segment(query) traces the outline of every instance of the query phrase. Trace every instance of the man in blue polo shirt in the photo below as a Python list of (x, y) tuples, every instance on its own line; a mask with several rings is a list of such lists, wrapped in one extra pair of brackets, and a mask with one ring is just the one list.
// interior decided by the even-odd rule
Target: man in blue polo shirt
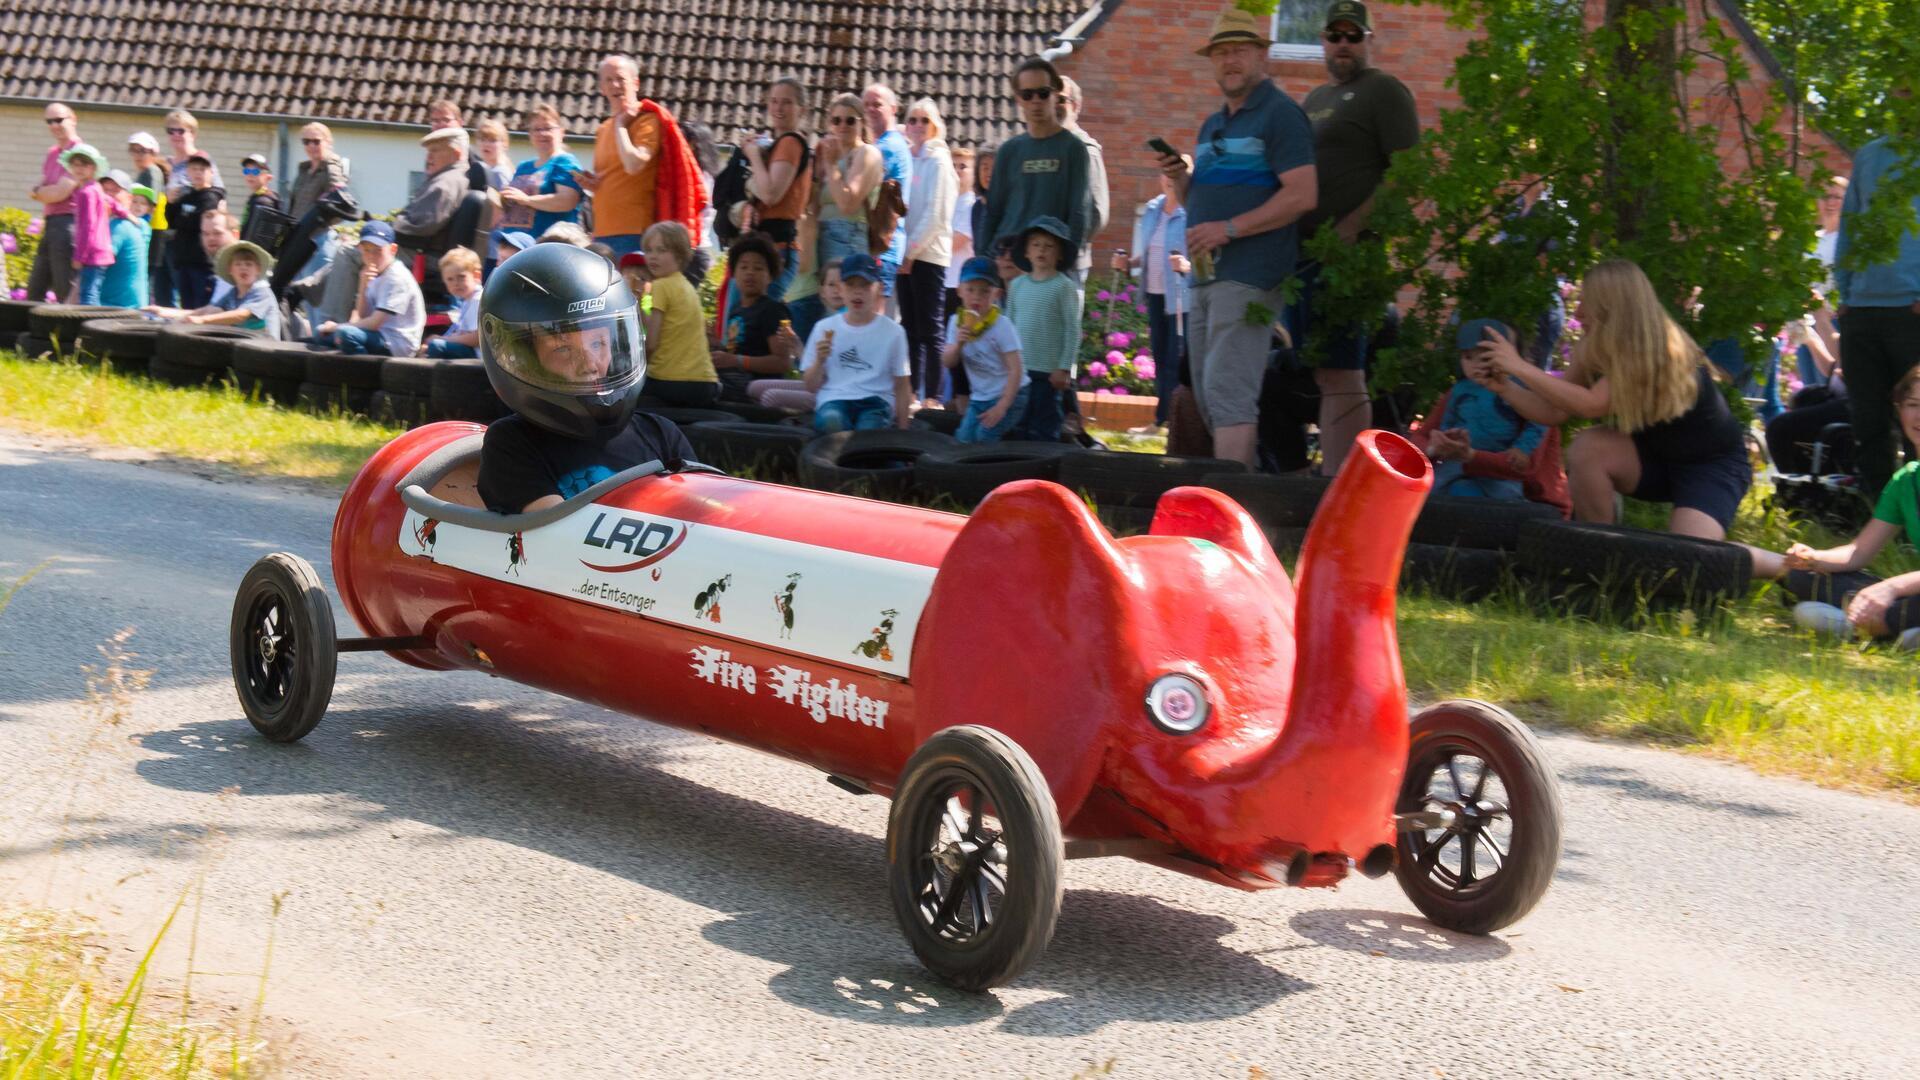
[(1160, 164), (1177, 188), (1189, 216), (1185, 243), (1196, 270), (1187, 327), (1192, 384), (1198, 405), (1212, 430), (1215, 456), (1255, 465), (1259, 392), (1266, 367), (1273, 322), (1283, 311), (1282, 283), (1294, 272), (1299, 247), (1295, 222), (1318, 204), (1313, 133), (1305, 112), (1270, 81), (1265, 60), (1270, 42), (1253, 16), (1236, 6), (1218, 15), (1209, 42), (1200, 52), (1211, 61), (1226, 106), (1202, 124), (1194, 157), (1163, 155)]

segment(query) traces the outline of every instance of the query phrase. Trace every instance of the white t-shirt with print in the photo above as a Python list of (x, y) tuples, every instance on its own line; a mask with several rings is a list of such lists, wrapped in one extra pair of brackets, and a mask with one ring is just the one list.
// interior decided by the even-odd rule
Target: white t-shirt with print
[(426, 316), (424, 298), (412, 276), (396, 259), (367, 288), (367, 301), (372, 310), (386, 312), (388, 316), (379, 331), (382, 340), (394, 356), (413, 356), (422, 338)]
[(802, 353), (803, 370), (810, 368), (817, 355), (818, 344), (827, 333), (832, 335), (825, 380), (816, 396), (816, 404), (845, 400), (851, 401), (874, 397), (893, 403), (894, 379), (910, 376), (906, 334), (900, 324), (881, 314), (862, 327), (849, 325), (844, 314), (836, 314), (816, 324)]
[(481, 290), (476, 289), (473, 294), (464, 300), (457, 299), (453, 317), (447, 333), (477, 332), (480, 309)]
[[(1004, 355), (1009, 352), (1018, 352), (1021, 347), (1018, 331), (1011, 320), (1003, 311), (990, 327), (978, 337), (962, 346), (961, 361), (967, 373), (971, 388), (971, 400), (995, 402), (1003, 392), (1007, 379)], [(958, 340), (960, 314), (956, 314), (948, 319), (946, 341)]]

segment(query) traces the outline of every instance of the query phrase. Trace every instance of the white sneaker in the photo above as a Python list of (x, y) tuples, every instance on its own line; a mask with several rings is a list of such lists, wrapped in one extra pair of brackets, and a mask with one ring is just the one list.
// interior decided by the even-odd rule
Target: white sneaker
[(1793, 617), (1798, 626), (1845, 642), (1854, 639), (1854, 628), (1841, 608), (1830, 604), (1812, 601), (1798, 603), (1793, 609)]
[(1899, 636), (1896, 643), (1896, 651), (1905, 653), (1910, 652), (1920, 651), (1920, 626), (1904, 630)]

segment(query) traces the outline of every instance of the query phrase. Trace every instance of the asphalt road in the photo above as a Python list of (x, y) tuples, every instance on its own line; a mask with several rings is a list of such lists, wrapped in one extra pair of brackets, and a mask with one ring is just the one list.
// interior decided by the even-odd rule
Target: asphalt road
[[(1566, 800), (1566, 851), (1557, 882), (1538, 911), (1508, 932), (1480, 940), (1437, 931), (1415, 915), (1390, 878), (1328, 890), (1242, 894), (1120, 859), (1070, 863), (1065, 911), (1049, 954), (1012, 988), (976, 997), (927, 981), (895, 929), (883, 882), (884, 801), (844, 794), (803, 768), (474, 675), (426, 675), (377, 656), (343, 656), (331, 715), (301, 745), (270, 746), (242, 720), (227, 677), (226, 630), (233, 587), (259, 554), (289, 549), (326, 571), (330, 499), (87, 457), (0, 433), (0, 578), (55, 558), (0, 618), (0, 889), (10, 898), (100, 912), (127, 948), (141, 943), (185, 888), (199, 917), (172, 932), (162, 970), (184, 971), (190, 944), (197, 993), (246, 1001), (274, 930), (267, 1008), (297, 1035), (282, 1051), (294, 1074), (371, 1076), (952, 1075), (1063, 1077), (1111, 1062), (1113, 1076), (1652, 1076), (1910, 1075), (1920, 1044), (1912, 1003), (1920, 959), (1920, 810), (1655, 750), (1548, 734)], [(84, 698), (99, 644), (124, 627), (152, 681), (116, 725)]]

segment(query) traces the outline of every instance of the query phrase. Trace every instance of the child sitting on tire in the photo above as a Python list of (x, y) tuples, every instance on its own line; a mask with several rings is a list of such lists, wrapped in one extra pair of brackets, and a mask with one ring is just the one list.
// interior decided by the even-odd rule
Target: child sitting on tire
[(949, 318), (941, 364), (948, 368), (963, 367), (968, 377), (970, 400), (955, 436), (962, 443), (997, 442), (1024, 417), (1028, 392), (1022, 366), (1020, 337), (1015, 326), (992, 302), (1000, 280), (994, 260), (975, 256), (964, 263), (957, 288), (963, 308)]
[(840, 264), (841, 287), (847, 310), (816, 323), (802, 356), (804, 386), (815, 395), (814, 429), (819, 433), (909, 427), (913, 400), (906, 338), (902, 326), (882, 313), (881, 268), (873, 256), (857, 253), (846, 257)]
[(1477, 351), (1488, 330), (1510, 338), (1512, 332), (1503, 324), (1489, 318), (1464, 321), (1455, 335), (1463, 376), (1448, 392), (1434, 416), (1422, 425), (1423, 449), (1435, 464), (1433, 495), (1511, 500), (1525, 499), (1522, 479), (1532, 465), (1532, 456), (1549, 431), (1545, 425), (1525, 419), (1495, 392), (1476, 380), (1488, 362)]

